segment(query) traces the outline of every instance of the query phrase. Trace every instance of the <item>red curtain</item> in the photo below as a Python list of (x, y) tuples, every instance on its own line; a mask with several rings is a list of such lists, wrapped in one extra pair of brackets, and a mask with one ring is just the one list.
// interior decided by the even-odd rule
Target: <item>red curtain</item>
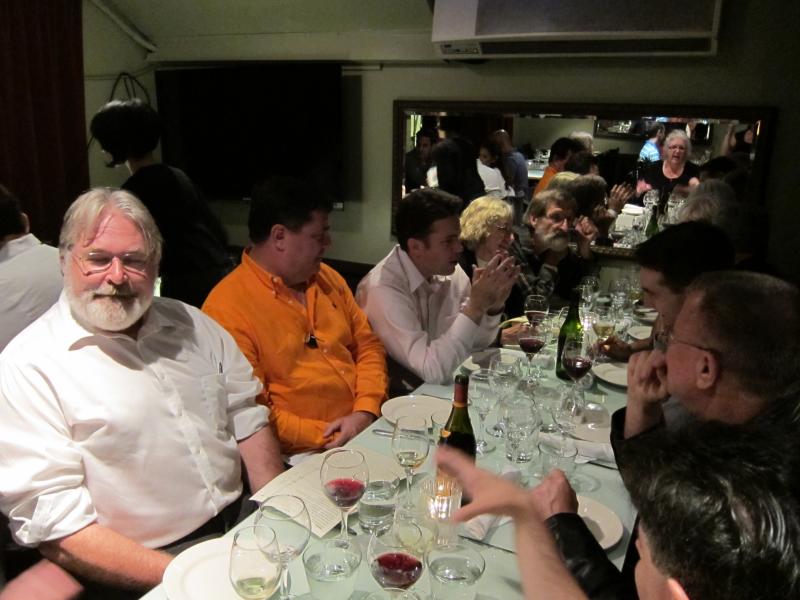
[(88, 186), (84, 102), (81, 0), (1, 0), (0, 5), (0, 180), (18, 196), (31, 221), (32, 231), (44, 241), (56, 243), (65, 208)]

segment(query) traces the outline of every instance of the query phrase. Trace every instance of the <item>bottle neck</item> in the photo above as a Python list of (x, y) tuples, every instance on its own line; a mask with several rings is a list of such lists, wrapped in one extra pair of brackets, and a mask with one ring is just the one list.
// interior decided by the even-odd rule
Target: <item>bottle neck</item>
[(453, 408), (465, 408), (467, 405), (467, 385), (464, 383), (457, 383), (455, 386), (454, 391)]

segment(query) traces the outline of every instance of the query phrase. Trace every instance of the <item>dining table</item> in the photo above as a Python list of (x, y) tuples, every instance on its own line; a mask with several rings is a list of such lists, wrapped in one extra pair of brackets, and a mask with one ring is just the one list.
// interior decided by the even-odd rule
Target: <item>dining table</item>
[[(520, 574), (513, 548), (513, 523), (509, 522), (498, 527), (482, 540), (462, 539), (483, 555), (486, 565), (485, 572), (476, 585), (477, 600), (513, 600), (523, 597)], [(576, 466), (576, 471), (597, 481), (597, 488), (580, 494), (604, 505), (618, 517), (623, 529), (620, 540), (607, 550), (607, 555), (617, 567), (621, 568), (636, 515), (619, 473), (612, 465), (598, 460), (599, 464), (584, 462)], [(392, 431), (392, 424), (383, 415), (346, 445), (364, 447), (391, 458), (391, 437), (384, 432)], [(585, 393), (587, 400), (605, 407), (609, 414), (626, 404), (626, 392), (624, 387), (608, 383), (595, 376)], [(355, 541), (362, 547), (363, 558), (357, 574), (354, 599), (380, 588), (372, 576), (366, 559), (368, 535), (360, 530), (354, 516), (350, 521), (349, 528), (356, 531)], [(289, 574), (292, 595), (301, 598), (312, 599), (302, 561), (298, 558), (290, 563)], [(490, 438), (496, 446), (495, 450), (477, 458), (478, 466), (500, 473), (508, 464), (502, 439)], [(423, 384), (412, 393), (416, 396), (431, 397), (452, 402), (453, 385)], [(542, 386), (563, 391), (568, 383), (556, 379), (552, 358), (543, 373)], [(141, 600), (185, 600), (168, 596), (166, 587), (163, 583), (142, 596)], [(412, 588), (422, 598), (430, 598), (430, 583), (426, 572)], [(436, 472), (433, 448), (425, 463), (419, 470), (423, 474)], [(479, 426), (479, 416), (470, 408), (471, 421), (476, 431)], [(340, 535), (338, 526), (325, 535), (322, 540)], [(251, 515), (236, 527), (252, 524), (256, 515)], [(312, 534), (309, 547), (321, 544), (321, 539)], [(210, 597), (198, 597), (191, 600), (220, 600)], [(493, 423), (498, 419), (490, 414), (487, 423)], [(536, 388), (532, 388), (534, 403), (537, 395)], [(235, 529), (224, 536), (232, 539)], [(535, 485), (537, 481), (531, 477), (528, 485)]]

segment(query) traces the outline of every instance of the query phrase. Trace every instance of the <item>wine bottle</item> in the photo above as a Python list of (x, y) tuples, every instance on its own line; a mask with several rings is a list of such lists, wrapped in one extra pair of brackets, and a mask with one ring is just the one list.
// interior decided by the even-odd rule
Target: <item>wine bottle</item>
[(657, 213), (658, 208), (654, 206), (650, 211), (649, 219), (645, 229), (645, 237), (648, 239), (659, 232), (658, 220)]
[(577, 288), (572, 291), (571, 300), (567, 316), (560, 329), (559, 334), (557, 350), (556, 373), (557, 377), (564, 380), (571, 380), (565, 369), (562, 362), (562, 354), (566, 340), (575, 338), (582, 335), (583, 329), (579, 314), (580, 290)]
[(476, 454), (476, 442), (468, 411), (468, 379), (467, 375), (457, 374), (455, 378), (454, 398), (450, 415), (440, 434), (439, 445), (446, 445), (460, 450), (474, 459)]

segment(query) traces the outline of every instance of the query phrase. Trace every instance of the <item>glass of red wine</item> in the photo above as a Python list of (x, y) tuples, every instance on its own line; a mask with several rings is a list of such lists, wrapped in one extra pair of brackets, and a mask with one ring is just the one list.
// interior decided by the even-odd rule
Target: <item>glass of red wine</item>
[(570, 338), (565, 341), (562, 356), (562, 363), (566, 372), (573, 382), (571, 395), (576, 403), (580, 397), (580, 391), (578, 385), (578, 381), (586, 375), (592, 369), (594, 358), (594, 349), (589, 336), (585, 334)]
[(408, 521), (400, 521), (387, 531), (380, 533), (376, 532), (371, 537), (368, 545), (367, 554), (371, 572), (374, 578), (382, 588), (395, 588), (404, 590), (414, 585), (422, 575), (424, 558), (424, 547), (422, 531), (415, 523)]
[(326, 456), (320, 469), (320, 479), (326, 496), (340, 509), (342, 517), (341, 532), (341, 539), (348, 540), (348, 530), (347, 523), (349, 513), (357, 504), (364, 492), (369, 481), (369, 472), (365, 457), (362, 453), (356, 450), (343, 448), (331, 451)]
[(533, 294), (526, 297), (523, 308), (526, 317), (530, 325), (538, 329), (541, 324), (548, 317), (549, 306), (547, 298), (542, 295)]
[(537, 327), (527, 323), (523, 323), (520, 328), (518, 335), (518, 342), (523, 352), (525, 352), (528, 362), (528, 367), (527, 371), (528, 381), (537, 382), (543, 377), (539, 368), (534, 369), (533, 358), (539, 351), (547, 345), (550, 333), (549, 329), (540, 323)]

